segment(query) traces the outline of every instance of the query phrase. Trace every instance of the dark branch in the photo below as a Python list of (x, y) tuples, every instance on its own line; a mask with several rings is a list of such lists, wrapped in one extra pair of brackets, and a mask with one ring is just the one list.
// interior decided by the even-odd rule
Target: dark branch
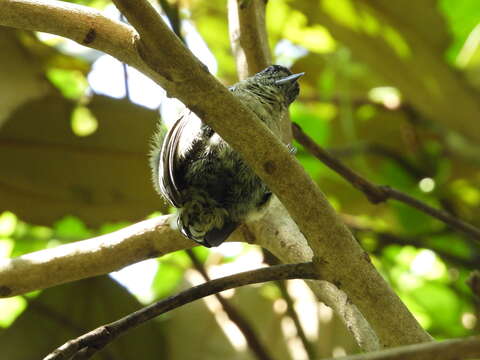
[(473, 293), (474, 294), (479, 298), (480, 298), (480, 271), (478, 270), (474, 270), (470, 275), (468, 280), (467, 281), (468, 286), (469, 286)]
[(45, 357), (44, 360), (66, 360), (70, 359), (78, 353), (87, 353), (91, 356), (97, 351), (101, 349), (120, 335), (133, 328), (164, 313), (201, 298), (218, 293), (225, 290), (242, 286), (276, 280), (285, 279), (314, 279), (318, 278), (314, 270), (312, 263), (301, 263), (299, 264), (292, 264), (280, 265), (244, 272), (210, 281), (200, 285), (191, 288), (178, 294), (152, 304), (109, 324), (97, 328), (75, 339), (69, 341)]
[(376, 204), (392, 199), (402, 202), (435, 218), (454, 228), (463, 232), (472, 238), (480, 241), (480, 229), (453, 216), (444, 211), (434, 208), (408, 195), (387, 186), (379, 186), (370, 182), (363, 177), (346, 166), (338, 160), (333, 157), (312, 140), (308, 135), (304, 133), (298, 124), (292, 124), (292, 129), (295, 139), (306, 148), (309, 152), (320, 160), (331, 169), (336, 172), (353, 185), (354, 187), (363, 192), (371, 203)]

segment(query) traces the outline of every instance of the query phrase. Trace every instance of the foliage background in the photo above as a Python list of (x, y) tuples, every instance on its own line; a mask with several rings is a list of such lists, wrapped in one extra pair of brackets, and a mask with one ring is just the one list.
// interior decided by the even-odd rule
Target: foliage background
[[(267, 27), (275, 61), (291, 67), (294, 72), (305, 71), (300, 98), (291, 106), (291, 116), (313, 139), (374, 183), (387, 184), (480, 226), (480, 126), (478, 120), (480, 113), (480, 8), (475, 0), (425, 0), (407, 3), (376, 0), (270, 0), (267, 7)], [(139, 98), (152, 96), (136, 84), (138, 76), (129, 71), (129, 94), (125, 94), (121, 67), (118, 72), (119, 90), (114, 98), (95, 91), (90, 73), (102, 54), (91, 50), (80, 50), (67, 42), (31, 33), (0, 28), (0, 145), (0, 255), (10, 257), (111, 231), (168, 208), (153, 191), (146, 159), (150, 137), (161, 112), (164, 121), (175, 117), (175, 106), (165, 99), (147, 107), (137, 104)], [(340, 212), (381, 271), (428, 332), (438, 339), (465, 336), (477, 331), (478, 302), (465, 284), (469, 273), (478, 266), (479, 244), (424, 214), (395, 202), (372, 206), (363, 195), (297, 145), (297, 157)], [(164, 297), (200, 280), (183, 251), (160, 258), (145, 271), (132, 272), (133, 280), (123, 277), (124, 288), (108, 277), (90, 279), (11, 299), (0, 300), (0, 344), (8, 359), (25, 359), (47, 353), (67, 339), (138, 308), (141, 303)], [(172, 359), (183, 359), (194, 353), (197, 359), (219, 358), (250, 359), (252, 355), (219, 306), (213, 301), (190, 304), (121, 338), (96, 357), (104, 359), (155, 358), (159, 352)], [(252, 324), (274, 359), (307, 358), (286, 311), (286, 302), (277, 283), (238, 290), (226, 295)], [(210, 51), (199, 51), (198, 56), (214, 59), (212, 71), (227, 85), (237, 81), (234, 59), (230, 51), (226, 2), (219, 0), (168, 1), (170, 11), (178, 11), (181, 31), (194, 51), (203, 40)], [(308, 336), (321, 357), (357, 351), (352, 339), (327, 308), (316, 304), (303, 282), (289, 282), (288, 290)], [(225, 250), (195, 250), (211, 273), (217, 275), (257, 267), (265, 255), (256, 247), (245, 245), (224, 245)], [(102, 9), (118, 17), (107, 0), (84, 0), (75, 2)], [(145, 282), (147, 290), (133, 287), (132, 282)], [(32, 344), (20, 347), (27, 337)]]

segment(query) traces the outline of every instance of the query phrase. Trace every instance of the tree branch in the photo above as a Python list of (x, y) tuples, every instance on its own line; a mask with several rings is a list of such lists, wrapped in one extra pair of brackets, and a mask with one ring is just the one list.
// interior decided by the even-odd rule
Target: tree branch
[[(257, 243), (268, 250), (284, 263), (294, 263), (310, 261), (313, 257), (313, 251), (308, 245), (307, 241), (282, 204), (275, 197), (271, 202), (270, 206), (265, 215), (261, 220), (248, 224), (243, 233), (246, 239), (250, 239), (249, 242)], [(359, 309), (350, 301), (344, 291), (329, 282), (320, 280), (307, 282), (317, 298), (335, 311), (346, 327), (352, 334), (359, 346), (366, 351), (373, 351), (381, 348), (378, 337)]]
[[(232, 50), (235, 56), (239, 78), (243, 79), (261, 70), (270, 64), (271, 57), (265, 23), (266, 2), (262, 0), (229, 0), (228, 6), (230, 39)], [(247, 238), (251, 237), (268, 249), (284, 262), (294, 262), (311, 261), (313, 254), (305, 238), (284, 207), (274, 198), (267, 214), (260, 223), (247, 225), (249, 231), (245, 233)], [(367, 351), (379, 349), (379, 340), (363, 316), (351, 302), (342, 300), (347, 298), (344, 292), (326, 282), (311, 282), (309, 285), (319, 300), (326, 304), (336, 311), (346, 327), (350, 331), (360, 347)], [(291, 141), (292, 137), (290, 116), (286, 116), (282, 121), (282, 140), (287, 143)]]
[(228, 5), (228, 16), (230, 40), (237, 67), (237, 71), (240, 79), (244, 79), (254, 74), (259, 72), (271, 64), (271, 58), (265, 26), (265, 14), (266, 0), (229, 0)]
[(370, 182), (360, 175), (349, 168), (333, 157), (312, 140), (308, 135), (304, 133), (298, 124), (292, 124), (292, 127), (295, 139), (306, 148), (309, 152), (320, 160), (331, 169), (337, 173), (359, 190), (364, 193), (371, 203), (376, 204), (392, 199), (402, 202), (435, 218), (454, 228), (463, 232), (472, 238), (480, 241), (480, 229), (453, 216), (444, 211), (432, 207), (421, 201), (388, 186), (378, 186)]
[[(329, 281), (343, 289), (348, 296), (348, 300), (356, 304), (374, 329), (384, 347), (427, 341), (431, 339), (376, 270), (368, 257), (336, 214), (324, 196), (283, 144), (273, 135), (263, 123), (222, 85), (217, 81), (168, 28), (146, 0), (113, 0), (142, 37), (133, 43), (142, 59), (159, 74), (151, 77), (164, 87), (170, 96), (175, 96), (222, 136), (246, 161), (280, 199), (306, 238), (315, 255), (314, 262), (317, 271)], [(13, 24), (4, 14), (4, 9), (12, 10), (10, 5), (20, 3), (26, 6), (39, 3), (25, 0), (5, 0), (0, 2), (0, 24)], [(63, 19), (57, 19), (58, 26), (69, 21), (73, 14), (69, 14)], [(16, 18), (23, 16), (21, 7), (17, 11)]]
[[(480, 337), (476, 336), (462, 339), (454, 339), (437, 342), (431, 342), (398, 347), (379, 351), (356, 355), (337, 358), (335, 360), (449, 360), (471, 359), (480, 356)], [(325, 360), (334, 360), (333, 358)]]
[(210, 281), (200, 285), (191, 288), (178, 294), (152, 304), (109, 324), (102, 326), (66, 343), (44, 358), (44, 360), (67, 360), (83, 349), (88, 352), (90, 356), (123, 333), (156, 317), (164, 313), (204, 297), (229, 289), (252, 284), (282, 279), (314, 279), (318, 277), (311, 262), (296, 264), (280, 265), (244, 272)]
[(11, 259), (0, 259), (0, 297), (7, 297), (68, 282), (111, 272), (131, 264), (148, 258), (160, 256), (177, 250), (191, 248), (194, 244), (169, 227), (168, 223), (172, 216), (162, 216), (132, 225), (116, 232), (86, 240), (63, 245), (50, 249), (42, 250)]

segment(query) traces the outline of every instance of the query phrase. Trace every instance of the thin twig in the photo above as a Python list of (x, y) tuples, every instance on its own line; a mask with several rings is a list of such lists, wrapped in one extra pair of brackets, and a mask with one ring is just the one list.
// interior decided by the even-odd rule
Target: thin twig
[[(272, 63), (272, 56), (270, 51), (266, 27), (265, 18), (266, 5), (267, 1), (263, 0), (228, 0), (228, 17), (230, 42), (236, 63), (237, 71), (240, 80), (244, 79), (255, 74), (264, 69)], [(281, 121), (282, 142), (290, 143), (292, 138), (289, 113)]]
[[(44, 360), (67, 360), (79, 352), (84, 351), (92, 355), (120, 335), (133, 328), (164, 313), (201, 298), (229, 289), (252, 284), (282, 279), (314, 279), (318, 278), (312, 263), (301, 263), (299, 264), (291, 264), (281, 265), (244, 272), (229, 276), (213, 280), (186, 290), (178, 294), (152, 304), (109, 324), (97, 328), (75, 339), (69, 341), (45, 357)], [(89, 350), (81, 350), (87, 348)]]
[(260, 71), (271, 64), (271, 58), (265, 24), (265, 12), (266, 2), (263, 0), (229, 0), (228, 5), (229, 27), (230, 41), (232, 49), (236, 62), (239, 78), (243, 79)]
[(435, 218), (454, 228), (463, 232), (476, 240), (480, 240), (480, 229), (453, 216), (444, 211), (432, 207), (419, 200), (412, 197), (388, 186), (379, 186), (370, 182), (360, 175), (349, 168), (333, 157), (312, 140), (308, 135), (303, 132), (299, 125), (294, 123), (292, 129), (295, 139), (306, 148), (309, 152), (320, 160), (331, 169), (337, 173), (359, 190), (363, 192), (371, 203), (376, 204), (392, 199), (402, 202)]
[[(430, 342), (404, 346), (384, 350), (337, 358), (335, 360), (460, 360), (472, 359), (480, 356), (480, 337), (477, 336), (460, 339), (452, 339), (439, 342)], [(334, 360), (332, 358), (324, 360)]]
[(474, 270), (470, 275), (467, 281), (467, 283), (470, 288), (475, 295), (479, 298), (480, 298), (480, 271), (478, 270)]
[[(220, 303), (223, 309), (231, 321), (237, 326), (244, 336), (249, 346), (249, 348), (259, 360), (271, 360), (272, 358), (269, 354), (265, 346), (263, 345), (254, 329), (247, 320), (229, 301), (224, 298), (221, 294), (218, 293), (214, 295)], [(191, 249), (187, 249), (186, 252), (192, 262), (194, 267), (202, 276), (207, 282), (211, 280), (204, 267)]]

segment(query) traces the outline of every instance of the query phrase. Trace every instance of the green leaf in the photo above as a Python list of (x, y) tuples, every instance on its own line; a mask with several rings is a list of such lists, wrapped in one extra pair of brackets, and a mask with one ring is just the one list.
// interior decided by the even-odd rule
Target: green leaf
[(166, 262), (161, 261), (154, 279), (152, 283), (152, 289), (155, 295), (155, 299), (161, 299), (166, 297), (172, 295), (175, 290), (178, 289), (182, 279), (183, 279), (184, 269), (176, 265)]
[(453, 336), (457, 335), (455, 328), (460, 325), (460, 303), (458, 298), (454, 292), (446, 285), (441, 285), (437, 283), (425, 283), (424, 285), (411, 291), (410, 295), (414, 298), (418, 305), (422, 307), (432, 320), (431, 330), (440, 329), (447, 331)]
[(66, 216), (54, 224), (53, 228), (55, 232), (55, 236), (60, 238), (78, 240), (83, 238), (87, 238), (92, 236), (92, 232), (86, 227), (85, 223), (78, 218), (73, 216)]
[(60, 90), (64, 97), (75, 100), (81, 99), (85, 95), (88, 88), (88, 83), (86, 78), (84, 74), (77, 70), (68, 70), (56, 68), (50, 68), (46, 74), (48, 79)]
[(51, 96), (33, 101), (19, 109), (0, 130), (0, 142), (4, 145), (0, 154), (0, 162), (2, 166), (2, 186), (0, 190), (0, 211), (8, 209), (24, 220), (39, 224), (49, 225), (67, 214), (75, 215), (90, 226), (96, 226), (108, 221), (137, 221), (155, 210), (167, 210), (166, 205), (155, 192), (151, 180), (151, 171), (148, 164), (149, 140), (152, 136), (158, 120), (158, 112), (140, 107), (129, 102), (96, 95), (90, 101), (88, 108), (98, 121), (98, 130), (89, 136), (78, 137), (71, 130), (70, 117), (74, 104), (58, 96)]
[(460, 51), (465, 44), (465, 42), (472, 31), (480, 22), (480, 8), (477, 0), (439, 0), (438, 5), (443, 14), (452, 34), (453, 40), (447, 53), (447, 58), (452, 64), (455, 63)]

